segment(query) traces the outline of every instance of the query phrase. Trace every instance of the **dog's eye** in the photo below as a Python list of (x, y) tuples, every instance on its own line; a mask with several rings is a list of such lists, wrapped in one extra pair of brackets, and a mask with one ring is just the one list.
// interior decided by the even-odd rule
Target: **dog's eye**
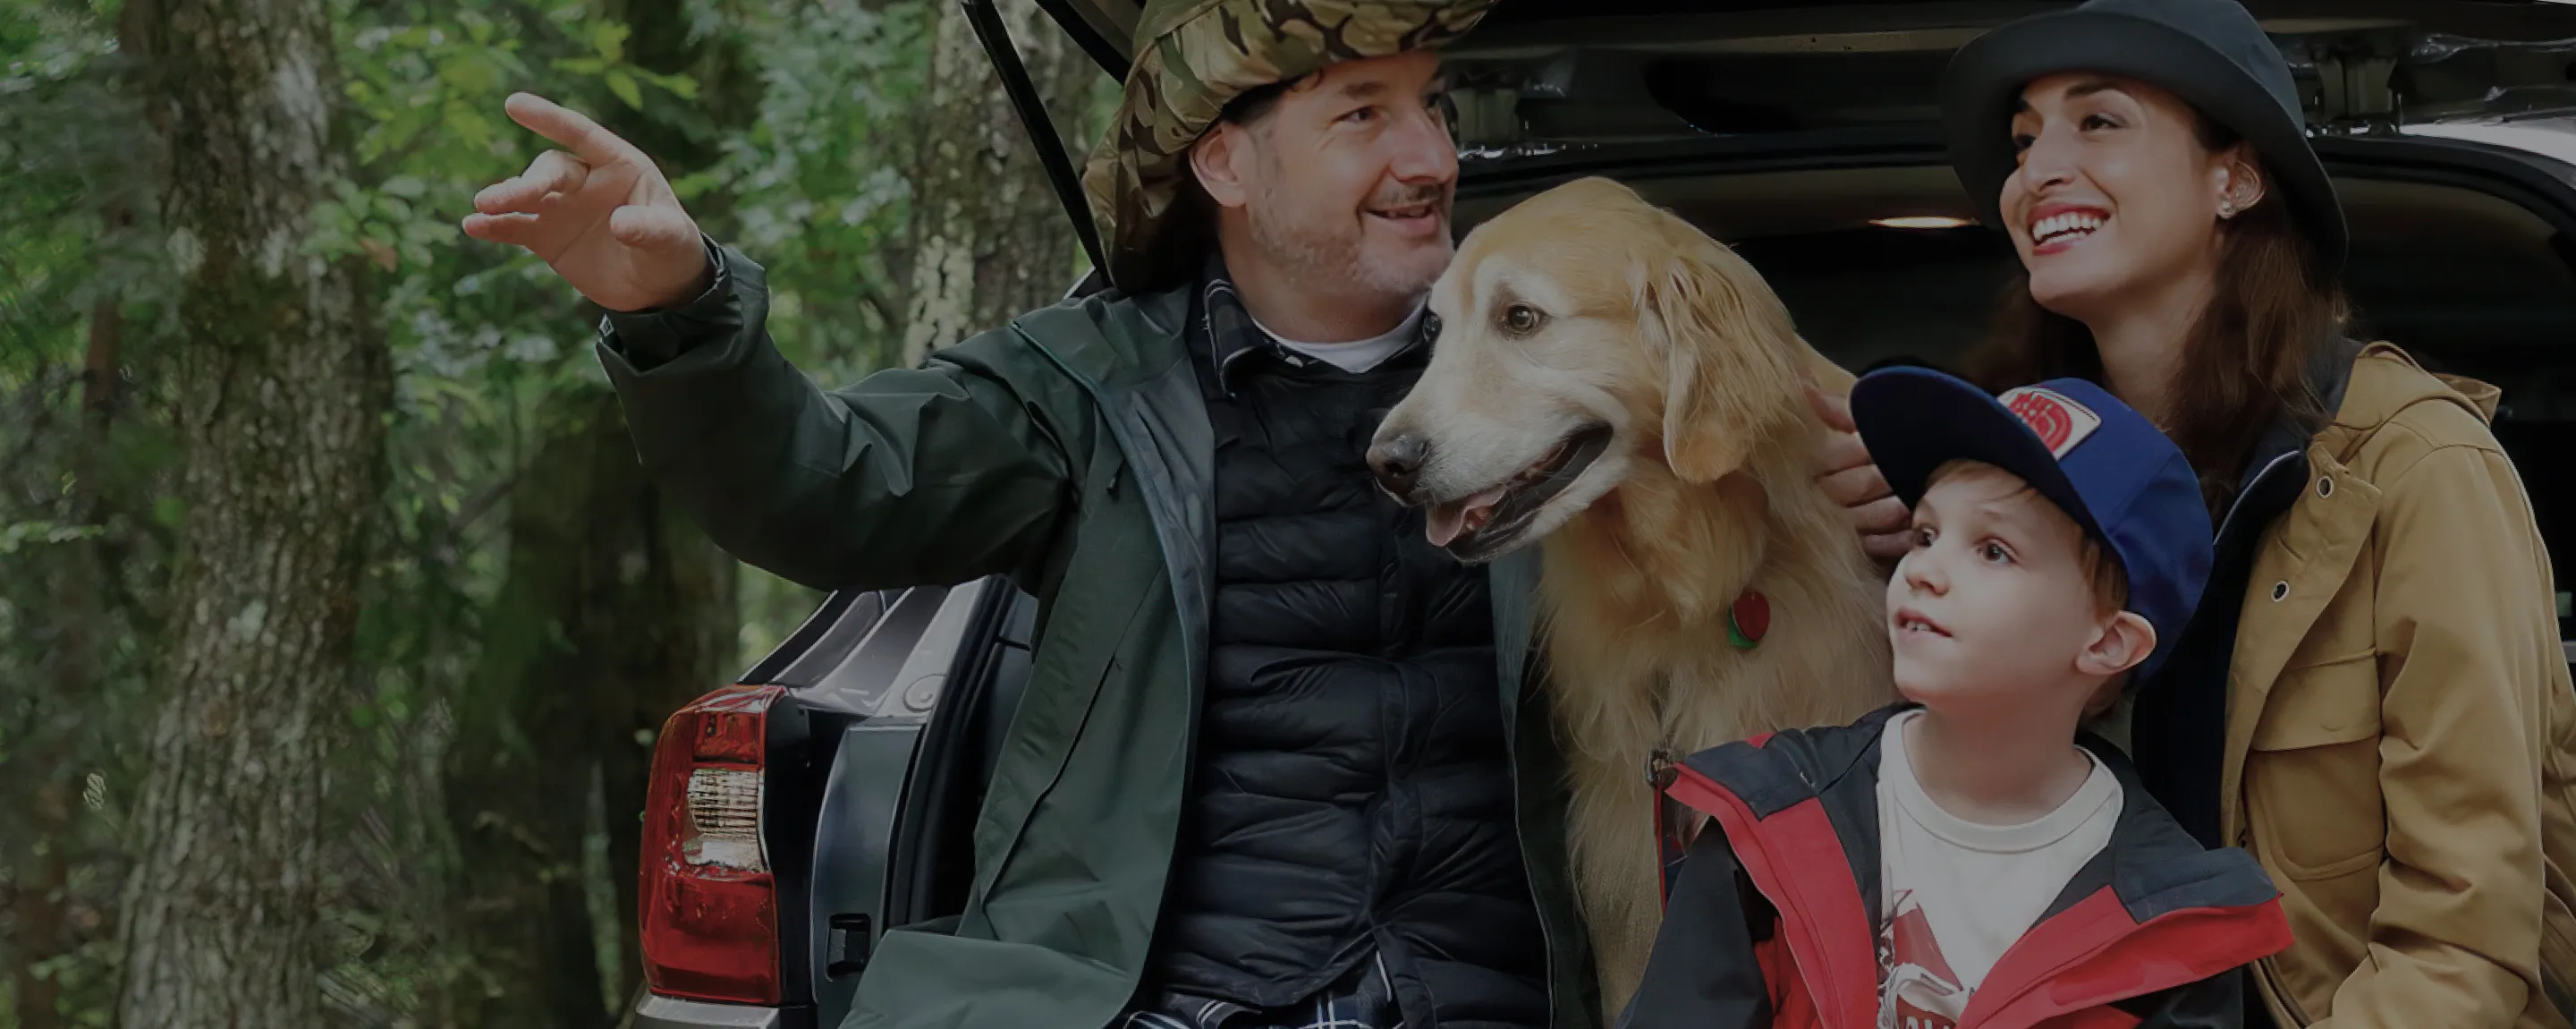
[(1503, 328), (1508, 332), (1515, 335), (1526, 335), (1534, 331), (1545, 318), (1539, 311), (1525, 304), (1513, 304), (1505, 309), (1500, 320)]

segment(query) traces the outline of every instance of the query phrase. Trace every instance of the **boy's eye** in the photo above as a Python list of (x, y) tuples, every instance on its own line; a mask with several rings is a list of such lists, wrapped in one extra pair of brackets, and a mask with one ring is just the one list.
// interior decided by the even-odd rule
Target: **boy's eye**
[(1936, 536), (1936, 530), (1930, 527), (1917, 527), (1913, 532), (1913, 546), (1917, 549), (1929, 547), (1933, 542)]
[(2106, 115), (2096, 113), (2088, 115), (2081, 121), (2081, 127), (2086, 130), (2110, 128), (2118, 127), (2118, 123)]
[(1989, 541), (1981, 545), (1980, 555), (1983, 559), (1992, 562), (2002, 563), (2011, 561), (2011, 552), (1999, 542)]
[(2027, 133), (2015, 133), (2012, 137), (2012, 142), (2016, 152), (2028, 150), (2035, 142), (2035, 136)]

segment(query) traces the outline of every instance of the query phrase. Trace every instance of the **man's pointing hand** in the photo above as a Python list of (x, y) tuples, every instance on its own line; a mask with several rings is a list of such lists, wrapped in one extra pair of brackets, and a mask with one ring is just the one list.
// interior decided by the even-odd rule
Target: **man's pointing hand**
[(475, 238), (523, 247), (536, 254), (585, 297), (609, 311), (630, 311), (675, 306), (705, 290), (712, 272), (696, 224), (682, 208), (664, 176), (646, 154), (583, 115), (526, 92), (508, 97), (504, 110), (515, 121), (562, 147), (539, 155), (522, 174), (482, 189), (475, 197), (476, 212), (462, 220), (463, 231)]

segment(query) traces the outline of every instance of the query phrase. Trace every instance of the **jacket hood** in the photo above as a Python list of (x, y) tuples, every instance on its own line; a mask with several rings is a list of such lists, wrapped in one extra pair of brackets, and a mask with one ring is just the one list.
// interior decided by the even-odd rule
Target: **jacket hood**
[(2475, 379), (2430, 373), (2405, 351), (2390, 343), (2376, 342), (2362, 348), (2353, 363), (2350, 382), (2332, 424), (2336, 429), (2369, 431), (2381, 427), (2401, 411), (2421, 402), (2438, 400), (2452, 402), (2485, 421), (2492, 422), (2502, 396), (2499, 388)]

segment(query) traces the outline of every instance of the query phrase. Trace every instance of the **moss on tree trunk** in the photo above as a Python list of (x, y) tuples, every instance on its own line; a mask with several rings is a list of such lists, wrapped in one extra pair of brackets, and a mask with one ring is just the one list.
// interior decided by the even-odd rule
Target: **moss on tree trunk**
[[(956, 2), (940, 3), (917, 164), (913, 176), (910, 300), (902, 353), (906, 365), (917, 365), (928, 352), (997, 326), (1020, 313), (1056, 300), (1071, 286), (1078, 248), (1075, 235), (992, 65)], [(999, 0), (998, 10), (1041, 97), (1049, 100), (1058, 129), (1073, 137), (1078, 165), (1094, 89), (1106, 76), (1031, 0)]]
[(162, 704), (149, 742), (152, 770), (135, 813), (135, 864), (120, 914), (125, 956), (120, 1024), (160, 1028), (318, 1025), (318, 824), (325, 754), (348, 693), (366, 526), (381, 497), (383, 417), (390, 404), (390, 366), (358, 264), (305, 254), (313, 210), (331, 197), (344, 165), (330, 132), (336, 104), (328, 7), (320, 0), (136, 0), (151, 6), (136, 15), (148, 118), (163, 142), (162, 226), (183, 285), (179, 311), (184, 337), (174, 369), (184, 523), (158, 680)]

